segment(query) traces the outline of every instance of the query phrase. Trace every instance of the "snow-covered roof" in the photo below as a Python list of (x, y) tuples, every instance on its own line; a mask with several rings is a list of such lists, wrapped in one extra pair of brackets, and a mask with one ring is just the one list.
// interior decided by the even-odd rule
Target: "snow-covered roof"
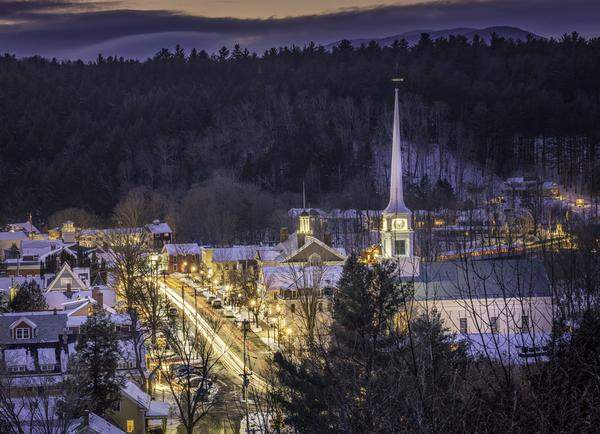
[(279, 258), (281, 257), (282, 253), (281, 251), (274, 248), (260, 250), (256, 253), (258, 254), (258, 258), (262, 261), (275, 261)]
[(88, 428), (99, 434), (125, 434), (125, 432), (120, 429), (106, 420), (99, 416), (94, 413), (89, 413), (89, 423)]
[(57, 361), (56, 356), (56, 352), (55, 348), (38, 348), (37, 350), (38, 358), (38, 362), (41, 364), (56, 364)]
[(163, 248), (163, 252), (165, 252), (169, 255), (173, 256), (182, 255), (200, 255), (200, 246), (196, 243), (186, 243), (174, 244), (168, 243), (170, 244), (165, 244)]
[(39, 234), (40, 233), (39, 229), (34, 226), (33, 224), (28, 221), (27, 222), (11, 223), (7, 225), (10, 229), (14, 231), (23, 230), (29, 233), (35, 233)]
[(0, 277), (0, 290), (7, 290), (12, 287), (21, 285), (24, 283), (33, 281), (37, 283), (42, 288), (42, 279), (38, 277), (24, 276), (12, 276), (10, 277)]
[(24, 240), (28, 239), (28, 237), (25, 233), (21, 231), (17, 231), (13, 232), (9, 231), (10, 232), (0, 232), (0, 241), (17, 241)]
[(6, 313), (0, 314), (0, 344), (13, 344), (20, 341), (15, 341), (10, 333), (10, 325), (21, 319), (27, 319), (36, 325), (36, 333), (29, 339), (23, 342), (28, 344), (33, 343), (56, 342), (59, 340), (59, 336), (65, 332), (67, 324), (67, 314), (63, 312), (44, 311), (42, 312), (22, 312)]
[(279, 266), (267, 266), (262, 268), (262, 283), (269, 289), (288, 289), (293, 290), (317, 286), (321, 289), (331, 287), (336, 287), (343, 270), (343, 266), (322, 266), (318, 267), (308, 266), (303, 266), (286, 264)]
[(135, 402), (136, 402), (146, 410), (150, 409), (151, 398), (148, 394), (143, 391), (137, 384), (130, 380), (129, 379), (121, 389), (121, 392), (126, 396)]
[(67, 297), (64, 292), (58, 291), (48, 291), (44, 293), (44, 297), (49, 308), (52, 309), (57, 308), (67, 310), (73, 307), (66, 307), (70, 303), (75, 302), (79, 302), (83, 300), (87, 300), (92, 294), (92, 292), (88, 290), (85, 291), (80, 291), (73, 293), (71, 298)]
[(542, 261), (532, 259), (503, 258), (495, 259), (460, 261), (421, 262), (419, 277), (414, 278), (414, 298), (421, 301), (430, 300), (452, 300), (468, 298), (498, 298), (551, 297), (551, 291), (550, 283)]
[(501, 333), (494, 334), (490, 333), (471, 333), (473, 334), (458, 335), (456, 340), (467, 342), (470, 355), (474, 357), (489, 357), (496, 360), (500, 360), (512, 364), (524, 364), (547, 360), (544, 349), (548, 344), (551, 338), (550, 333), (519, 333), (506, 335)]
[(154, 222), (146, 225), (146, 227), (150, 233), (155, 234), (163, 234), (172, 233), (172, 231), (168, 223), (164, 222), (154, 221)]
[(8, 349), (4, 350), (4, 361), (7, 366), (11, 366), (28, 365), (28, 351), (24, 348), (17, 348), (15, 349)]
[(297, 218), (301, 213), (305, 212), (318, 215), (321, 217), (327, 217), (327, 212), (321, 209), (317, 208), (292, 208), (288, 211), (288, 215), (293, 218)]
[(146, 417), (160, 418), (164, 417), (168, 417), (170, 414), (170, 410), (168, 402), (165, 402), (153, 400), (150, 403), (148, 411), (146, 413)]
[(222, 248), (216, 248), (208, 249), (213, 251), (212, 261), (217, 263), (245, 261), (255, 259), (258, 250), (268, 250), (269, 248), (263, 246), (253, 245), (247, 245), (245, 246), (237, 246)]

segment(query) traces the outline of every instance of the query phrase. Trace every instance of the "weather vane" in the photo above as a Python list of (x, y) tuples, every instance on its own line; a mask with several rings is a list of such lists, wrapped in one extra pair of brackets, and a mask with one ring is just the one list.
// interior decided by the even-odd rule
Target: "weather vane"
[(404, 77), (401, 77), (399, 73), (399, 66), (400, 65), (396, 64), (396, 68), (395, 75), (392, 79), (392, 82), (398, 86), (398, 84), (404, 81)]

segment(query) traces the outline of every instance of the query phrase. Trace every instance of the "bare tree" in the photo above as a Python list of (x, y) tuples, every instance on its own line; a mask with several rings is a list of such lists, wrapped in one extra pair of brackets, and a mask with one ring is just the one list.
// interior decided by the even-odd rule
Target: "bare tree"
[(213, 340), (218, 333), (221, 324), (213, 322), (210, 327), (216, 332), (212, 334), (213, 338), (207, 338), (192, 322), (183, 315), (172, 318), (170, 325), (164, 329), (163, 334), (172, 357), (181, 362), (181, 371), (166, 369), (169, 364), (165, 356), (161, 356), (162, 376), (168, 387), (177, 408), (177, 415), (185, 430), (188, 434), (192, 434), (200, 421), (208, 415), (218, 402), (214, 381), (219, 368), (219, 362), (222, 355), (215, 351)]

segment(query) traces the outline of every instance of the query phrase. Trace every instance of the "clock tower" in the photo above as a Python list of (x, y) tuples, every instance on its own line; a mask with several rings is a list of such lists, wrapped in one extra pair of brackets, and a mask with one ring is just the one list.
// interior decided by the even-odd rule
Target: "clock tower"
[[(402, 161), (399, 113), (398, 88), (396, 85), (395, 92), (395, 101), (393, 126), (392, 157), (390, 181), (390, 198), (387, 206), (383, 211), (381, 232), (380, 230), (382, 259), (408, 259), (413, 258), (414, 254), (413, 239), (414, 239), (412, 226), (411, 211), (405, 206), (403, 195), (402, 166)], [(393, 79), (396, 83), (402, 81), (402, 79)]]

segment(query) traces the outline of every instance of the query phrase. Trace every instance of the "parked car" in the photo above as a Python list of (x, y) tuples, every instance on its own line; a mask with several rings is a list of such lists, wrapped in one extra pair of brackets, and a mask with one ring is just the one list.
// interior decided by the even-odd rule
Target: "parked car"
[(222, 301), (220, 298), (216, 298), (212, 301), (211, 305), (216, 309), (222, 309), (223, 307)]
[(174, 316), (180, 315), (179, 314), (179, 310), (175, 307), (170, 307), (168, 313), (169, 311), (169, 315)]
[(198, 366), (182, 365), (180, 365), (178, 369), (174, 372), (175, 376), (179, 378), (186, 377), (189, 375), (195, 377), (202, 374), (202, 367)]
[(224, 317), (229, 318), (234, 318), (235, 316), (234, 311), (229, 308), (225, 308), (223, 311), (223, 313)]

